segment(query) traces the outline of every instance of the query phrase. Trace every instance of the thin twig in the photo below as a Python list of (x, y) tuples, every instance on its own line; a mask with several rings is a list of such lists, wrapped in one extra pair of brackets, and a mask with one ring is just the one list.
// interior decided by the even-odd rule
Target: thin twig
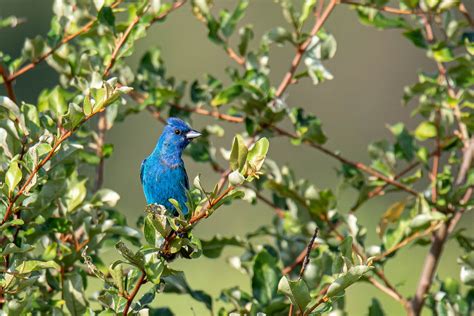
[[(105, 141), (106, 133), (108, 129), (106, 117), (106, 112), (99, 114), (98, 125), (98, 132), (96, 146), (96, 154), (100, 159), (99, 164), (96, 169), (96, 176), (95, 191), (99, 190), (102, 186), (104, 178), (105, 165), (105, 158), (103, 154), (103, 148)], [(116, 43), (109, 62), (104, 70), (103, 77), (105, 78), (109, 75), (117, 60), (120, 52), (135, 27), (140, 21), (141, 18), (146, 14), (148, 7), (143, 10), (141, 14), (136, 16), (128, 26), (121, 37)], [(181, 7), (187, 0), (183, 0), (174, 3), (168, 10), (153, 18), (147, 26), (148, 28), (154, 23), (163, 19), (173, 11)]]
[(459, 10), (464, 16), (469, 23), (471, 27), (474, 27), (474, 20), (469, 13), (465, 6), (461, 1), (459, 4)]
[(404, 239), (383, 253), (379, 255), (372, 259), (374, 262), (379, 261), (383, 259), (393, 253), (415, 240), (429, 235), (434, 231), (435, 231), (441, 227), (440, 223), (439, 223), (432, 225), (425, 230), (416, 232), (408, 237)]
[[(24, 66), (9, 76), (8, 81), (14, 81), (16, 78), (33, 69), (39, 64), (57, 51), (60, 47), (74, 39), (80, 35), (85, 33), (89, 31), (97, 20), (98, 19), (93, 19), (76, 32), (69, 35), (64, 36), (62, 40), (54, 47), (28, 64)], [(109, 7), (113, 8), (117, 7), (123, 0), (117, 0)]]
[(467, 147), (463, 149), (465, 151), (464, 152), (461, 164), (456, 181), (456, 185), (459, 185), (463, 183), (465, 179), (473, 160), (474, 154), (474, 136), (472, 136)]
[(436, 129), (435, 146), (435, 154), (433, 158), (433, 162), (431, 174), (431, 187), (432, 185), (431, 198), (433, 203), (436, 204), (437, 198), (437, 179), (439, 166), (439, 162), (441, 154), (440, 135), (440, 126), (441, 114), (439, 109), (437, 109), (435, 115), (435, 125)]
[[(108, 130), (106, 113), (105, 111), (99, 115), (97, 126), (98, 134), (97, 132), (96, 149), (96, 153), (100, 160), (98, 165), (96, 169), (96, 180), (94, 190), (98, 191), (102, 186), (104, 178), (105, 162), (105, 158), (103, 152), (103, 148), (105, 144), (106, 131)], [(103, 74), (103, 78), (106, 78), (117, 61), (118, 55), (121, 49), (134, 28), (138, 23), (143, 15), (146, 13), (147, 9), (144, 9), (141, 15), (137, 15), (132, 21), (124, 32), (120, 38), (116, 43), (109, 62), (106, 67)]]
[(234, 60), (237, 64), (242, 65), (246, 64), (245, 63), (245, 58), (242, 57), (237, 54), (231, 47), (227, 47), (226, 50), (226, 51), (230, 58)]
[[(332, 151), (314, 142), (307, 140), (302, 141), (311, 147), (312, 147), (338, 160), (343, 163), (351, 166), (356, 168), (377, 178), (398, 188), (415, 196), (418, 196), (418, 192), (393, 179), (387, 177), (366, 165), (360, 162), (355, 162), (343, 157), (339, 154)], [(275, 126), (272, 126), (272, 129), (278, 133), (294, 139), (298, 139), (298, 136), (292, 133)]]
[(407, 307), (407, 303), (406, 299), (397, 292), (386, 286), (377, 281), (375, 278), (371, 277), (367, 277), (368, 282), (369, 282), (375, 287), (383, 292), (388, 295), (395, 300), (400, 302), (406, 309)]
[(331, 0), (327, 6), (322, 14), (320, 18), (316, 19), (315, 23), (309, 35), (308, 39), (301, 44), (297, 46), (297, 51), (291, 63), (290, 68), (279, 85), (275, 94), (276, 98), (280, 98), (287, 88), (291, 83), (294, 75), (297, 69), (306, 50), (310, 44), (313, 36), (314, 37), (324, 24), (337, 4), (337, 0)]
[[(469, 139), (469, 133), (465, 124), (462, 120), (462, 115), (458, 104), (456, 102), (453, 106), (453, 113), (458, 125), (461, 136), (461, 140), (463, 143), (465, 149), (468, 145)], [(446, 66), (442, 63), (438, 62), (437, 65), (439, 72), (441, 76), (444, 80), (447, 86), (448, 94), (451, 98), (456, 99), (456, 93), (450, 83), (448, 73)]]
[(22, 196), (31, 182), (39, 171), (56, 153), (62, 143), (66, 140), (81, 126), (88, 121), (98, 113), (104, 110), (103, 108), (101, 111), (91, 113), (91, 114), (83, 118), (76, 127), (70, 130), (63, 132), (60, 136), (54, 143), (51, 149), (48, 153), (33, 169), (19, 190), (10, 200), (8, 205), (3, 219), (0, 225), (4, 224), (10, 216), (13, 210), (14, 205), (20, 196)]
[(142, 269), (140, 277), (131, 293), (127, 298), (127, 300), (123, 313), (124, 316), (128, 315), (128, 312), (131, 305), (135, 297), (138, 293), (142, 285), (146, 283), (146, 274)]
[(17, 103), (16, 95), (15, 95), (11, 80), (9, 80), (9, 75), (7, 70), (6, 70), (2, 64), (0, 64), (0, 74), (3, 80), (4, 85), (7, 92), (8, 97), (15, 103)]

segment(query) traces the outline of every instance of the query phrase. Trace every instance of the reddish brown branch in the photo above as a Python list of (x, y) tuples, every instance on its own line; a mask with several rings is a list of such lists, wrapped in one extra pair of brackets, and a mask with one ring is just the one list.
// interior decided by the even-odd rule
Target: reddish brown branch
[(306, 50), (312, 41), (312, 37), (316, 35), (328, 18), (335, 7), (338, 0), (331, 0), (327, 6), (319, 19), (317, 19), (313, 27), (307, 40), (305, 41), (297, 47), (297, 51), (291, 63), (290, 69), (288, 71), (284, 76), (284, 77), (277, 89), (275, 96), (277, 98), (281, 97), (287, 88), (291, 83), (294, 75), (297, 69)]
[(210, 111), (199, 107), (195, 108), (192, 108), (183, 106), (176, 104), (172, 104), (172, 106), (178, 109), (188, 112), (190, 112), (206, 116), (210, 116), (218, 119), (233, 123), (243, 123), (245, 119), (242, 117), (238, 117), (220, 113), (216, 110), (214, 111)]
[(135, 297), (138, 293), (142, 285), (146, 283), (146, 274), (142, 269), (141, 274), (141, 275), (134, 288), (130, 294), (127, 298), (127, 300), (123, 313), (124, 316), (128, 315), (128, 312), (133, 301)]
[(459, 4), (459, 10), (464, 16), (469, 23), (471, 27), (474, 27), (474, 20), (469, 13), (469, 12), (465, 6), (461, 1)]
[(110, 71), (114, 65), (117, 59), (118, 54), (125, 43), (127, 39), (131, 33), (133, 29), (138, 23), (143, 15), (145, 14), (147, 10), (143, 10), (143, 13), (140, 15), (135, 16), (135, 17), (129, 25), (121, 37), (117, 42), (112, 53), (111, 58), (109, 62), (104, 71), (103, 77), (107, 77), (108, 76)]
[(11, 80), (9, 80), (9, 76), (8, 72), (4, 67), (4, 66), (0, 64), (0, 74), (2, 77), (5, 88), (7, 92), (8, 97), (15, 103), (17, 103), (16, 95), (15, 95)]
[(226, 51), (230, 58), (234, 60), (237, 64), (242, 65), (246, 64), (245, 63), (245, 58), (242, 57), (237, 54), (231, 47), (227, 47), (226, 50)]
[(0, 225), (4, 224), (8, 219), (13, 211), (14, 205), (20, 196), (22, 196), (31, 182), (39, 171), (56, 153), (60, 145), (72, 135), (77, 129), (94, 116), (100, 112), (94, 112), (89, 115), (83, 118), (79, 124), (73, 129), (68, 131), (64, 131), (58, 139), (54, 143), (51, 149), (48, 153), (33, 169), (19, 190), (10, 200), (8, 205), (3, 219)]
[[(396, 187), (415, 196), (418, 196), (418, 192), (393, 179), (387, 177), (366, 165), (360, 162), (355, 162), (343, 157), (339, 154), (332, 151), (318, 144), (308, 140), (304, 140), (304, 143), (336, 159), (345, 164), (349, 165), (358, 169), (364, 172)], [(273, 125), (271, 128), (280, 134), (294, 139), (298, 139), (298, 136)]]
[[(53, 54), (63, 45), (69, 42), (74, 39), (80, 35), (85, 33), (89, 31), (97, 20), (98, 19), (93, 19), (76, 32), (65, 36), (63, 38), (56, 46), (52, 48), (44, 54), (40, 56), (34, 60), (30, 63), (24, 66), (9, 76), (8, 81), (14, 81), (16, 78), (33, 69), (39, 64)], [(117, 0), (111, 5), (111, 9), (117, 7), (123, 0)]]
[(439, 262), (442, 254), (443, 249), (449, 235), (454, 229), (461, 218), (464, 211), (460, 210), (448, 221), (442, 224), (440, 228), (433, 234), (430, 249), (425, 261), (414, 297), (410, 303), (409, 316), (416, 316), (420, 315), (426, 298), (426, 295), (429, 291)]

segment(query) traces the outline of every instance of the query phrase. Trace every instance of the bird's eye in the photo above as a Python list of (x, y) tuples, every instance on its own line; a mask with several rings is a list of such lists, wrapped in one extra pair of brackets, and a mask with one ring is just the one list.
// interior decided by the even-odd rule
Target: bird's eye
[(177, 129), (174, 131), (176, 135), (180, 135), (181, 133), (181, 131)]

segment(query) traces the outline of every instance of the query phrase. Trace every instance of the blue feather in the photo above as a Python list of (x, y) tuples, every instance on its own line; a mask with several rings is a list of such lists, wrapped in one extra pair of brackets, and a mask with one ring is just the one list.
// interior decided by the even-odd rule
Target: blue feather
[(176, 213), (174, 206), (169, 201), (171, 198), (176, 200), (179, 204), (184, 214), (187, 214), (188, 210), (185, 204), (187, 200), (186, 192), (189, 188), (188, 177), (182, 157), (183, 151), (192, 140), (200, 135), (200, 133), (192, 129), (183, 121), (177, 118), (169, 118), (154, 150), (142, 163), (140, 173), (140, 177), (147, 204), (152, 204), (154, 203), (162, 205), (171, 212)]

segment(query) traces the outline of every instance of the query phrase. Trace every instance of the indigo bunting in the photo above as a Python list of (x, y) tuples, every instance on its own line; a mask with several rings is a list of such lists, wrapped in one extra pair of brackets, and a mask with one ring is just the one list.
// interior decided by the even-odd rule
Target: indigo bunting
[(198, 131), (194, 130), (182, 120), (174, 117), (167, 119), (167, 124), (164, 129), (153, 152), (142, 162), (140, 174), (143, 189), (147, 204), (152, 204), (154, 203), (162, 205), (171, 212), (176, 213), (175, 207), (169, 201), (171, 198), (176, 200), (185, 215), (188, 211), (185, 204), (187, 200), (186, 191), (189, 187), (188, 178), (182, 158), (183, 151), (190, 142), (195, 138), (201, 135)]

